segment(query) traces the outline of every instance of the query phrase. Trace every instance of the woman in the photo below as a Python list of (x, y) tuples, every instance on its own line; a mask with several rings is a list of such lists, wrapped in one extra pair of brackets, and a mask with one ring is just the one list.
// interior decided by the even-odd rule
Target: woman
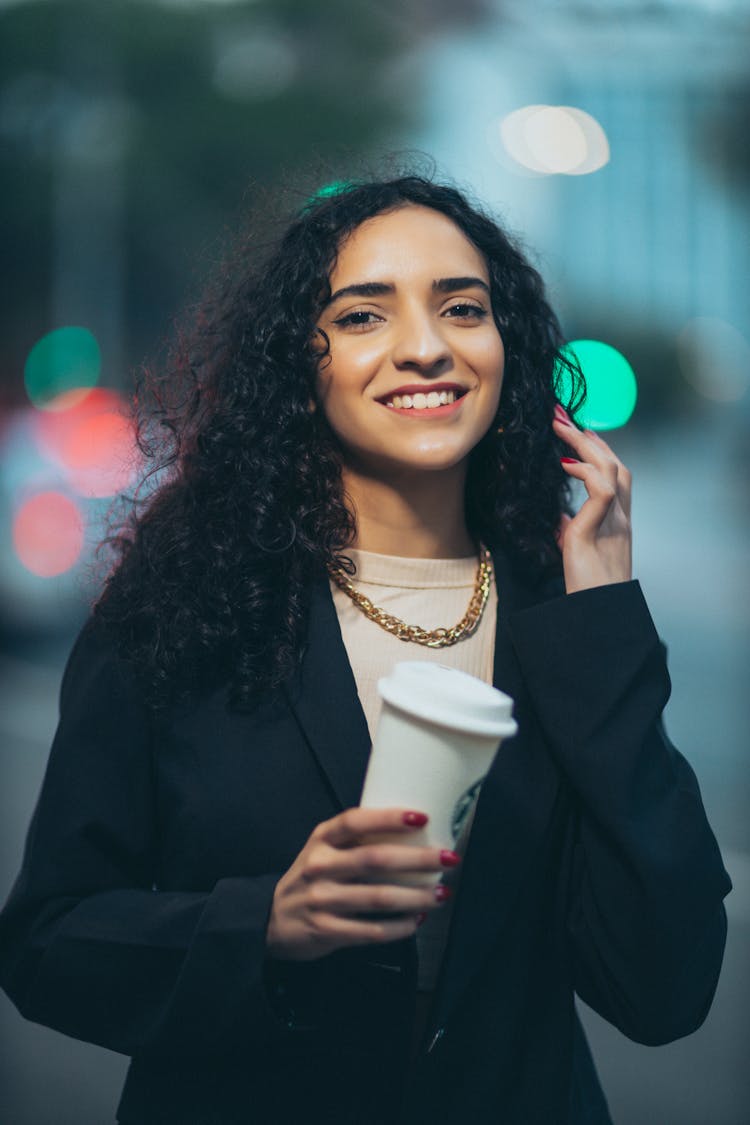
[[(133, 1057), (117, 1120), (135, 1125), (325, 1122), (605, 1123), (610, 1119), (573, 1005), (574, 991), (634, 1040), (660, 1044), (695, 1030), (709, 1009), (723, 953), (727, 880), (691, 769), (667, 740), (659, 717), (670, 692), (663, 650), (630, 568), (630, 475), (602, 438), (577, 428), (555, 398), (555, 365), (561, 338), (538, 277), (497, 226), (450, 188), (408, 177), (348, 187), (305, 208), (268, 259), (251, 270), (243, 253), (225, 291), (175, 358), (168, 386), (184, 388), (160, 418), (173, 439), (160, 489), (120, 536), (121, 560), (70, 658), (61, 693), (61, 719), (21, 872), (1, 921), (3, 985), (26, 1017)], [(422, 810), (357, 808), (378, 706), (374, 681), (399, 658), (453, 663), (512, 695), (520, 734), (502, 748), (483, 784), (468, 835), (454, 851), (415, 845)], [(389, 875), (417, 870), (433, 872), (441, 892), (390, 883)], [(588, 497), (575, 517), (567, 504), (570, 479), (582, 480)], [(402, 833), (403, 845), (372, 842), (384, 829)]]

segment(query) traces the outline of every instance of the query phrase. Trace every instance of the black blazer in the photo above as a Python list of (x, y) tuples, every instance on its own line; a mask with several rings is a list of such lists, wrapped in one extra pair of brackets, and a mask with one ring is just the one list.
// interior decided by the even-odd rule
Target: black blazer
[(313, 590), (308, 650), (299, 676), (250, 715), (228, 711), (223, 689), (153, 724), (100, 626), (90, 622), (76, 642), (62, 684), (60, 721), (19, 877), (0, 920), (1, 984), (27, 1018), (133, 1057), (117, 1118), (128, 1125), (363, 1125), (501, 1121), (506, 1125), (602, 1125), (610, 1120), (573, 1005), (574, 992), (639, 1043), (660, 1044), (696, 1030), (707, 1013), (718, 978), (727, 927), (721, 898), (731, 889), (690, 768), (666, 738), (660, 719), (670, 688), (664, 653), (636, 581), (564, 595), (561, 586), (530, 588), (495, 554), (499, 599), (494, 682), (514, 698), (520, 733), (502, 747), (481, 789), (433, 1008), (414, 1078), (404, 1082), (416, 987), (416, 939), (346, 949), (309, 963), (267, 960), (263, 943), (274, 889), (318, 823), (359, 802), (370, 739), (326, 579)]

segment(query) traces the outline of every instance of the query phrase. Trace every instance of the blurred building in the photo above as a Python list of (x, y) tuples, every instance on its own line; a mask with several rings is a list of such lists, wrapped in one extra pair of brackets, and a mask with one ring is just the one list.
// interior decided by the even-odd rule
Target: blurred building
[[(449, 38), (423, 59), (425, 126), (418, 143), (454, 176), (492, 204), (539, 254), (541, 267), (571, 335), (608, 324), (609, 331), (669, 338), (671, 370), (638, 372), (645, 384), (657, 377), (677, 392), (678, 339), (683, 331), (683, 350), (708, 352), (716, 368), (713, 393), (747, 405), (747, 368), (742, 372), (749, 325), (746, 286), (750, 254), (747, 232), (750, 170), (745, 139), (750, 111), (750, 9), (745, 2), (710, 0), (645, 4), (626, 0), (563, 4), (542, 1), (502, 3), (493, 28), (470, 32), (459, 42)], [(536, 175), (503, 153), (500, 123), (517, 108), (540, 103), (581, 108), (600, 122), (609, 142), (610, 161), (590, 175)], [(712, 396), (711, 374), (704, 371), (699, 392)]]

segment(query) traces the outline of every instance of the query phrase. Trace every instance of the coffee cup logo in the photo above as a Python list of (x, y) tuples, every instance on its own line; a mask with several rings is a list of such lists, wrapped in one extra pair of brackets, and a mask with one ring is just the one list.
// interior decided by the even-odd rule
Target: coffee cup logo
[(453, 810), (451, 820), (451, 830), (454, 844), (458, 841), (475, 800), (483, 783), (484, 775), (463, 792), (455, 804)]

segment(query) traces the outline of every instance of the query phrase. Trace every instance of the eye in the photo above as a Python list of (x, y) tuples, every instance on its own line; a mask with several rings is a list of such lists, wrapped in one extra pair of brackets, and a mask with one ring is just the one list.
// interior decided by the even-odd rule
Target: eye
[(356, 310), (342, 316), (334, 320), (335, 324), (342, 327), (359, 328), (366, 328), (382, 319), (373, 312), (368, 310)]
[(487, 311), (484, 307), (465, 301), (457, 301), (447, 308), (443, 314), (452, 319), (481, 319), (487, 317)]

